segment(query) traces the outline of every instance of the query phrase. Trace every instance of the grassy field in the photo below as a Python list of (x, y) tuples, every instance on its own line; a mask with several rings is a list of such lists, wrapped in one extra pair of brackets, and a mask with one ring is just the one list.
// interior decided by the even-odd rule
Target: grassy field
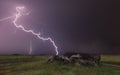
[(47, 62), (48, 58), (48, 56), (32, 56), (34, 57), (30, 56), (0, 56), (0, 75), (120, 75), (120, 55), (118, 56), (112, 56), (108, 55), (110, 56), (102, 56), (101, 59), (102, 57), (101, 63), (100, 65), (92, 66), (85, 66), (77, 64), (68, 64), (61, 62), (57, 62), (49, 63)]

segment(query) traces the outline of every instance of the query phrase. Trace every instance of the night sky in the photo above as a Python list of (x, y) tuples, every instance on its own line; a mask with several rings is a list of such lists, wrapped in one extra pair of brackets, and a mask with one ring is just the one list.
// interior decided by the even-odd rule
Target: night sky
[[(107, 53), (120, 54), (120, 11), (119, 4), (120, 6), (120, 1), (118, 2), (110, 0), (0, 0), (0, 19), (13, 15), (16, 13), (15, 7), (18, 6), (25, 6), (27, 11), (31, 11), (30, 15), (29, 16), (25, 16), (20, 19), (18, 23), (23, 25), (26, 29), (32, 29), (36, 32), (41, 32), (43, 37), (48, 37), (50, 36), (55, 42), (58, 47), (59, 53), (61, 54), (67, 52), (71, 52), (92, 53)], [(33, 50), (32, 54), (55, 54), (54, 48), (49, 41), (43, 41), (34, 36), (30, 33), (27, 33), (21, 30), (16, 28), (12, 23), (12, 19), (11, 19), (1, 22), (0, 23), (0, 54), (28, 54), (29, 50), (30, 41), (32, 41), (32, 44)]]

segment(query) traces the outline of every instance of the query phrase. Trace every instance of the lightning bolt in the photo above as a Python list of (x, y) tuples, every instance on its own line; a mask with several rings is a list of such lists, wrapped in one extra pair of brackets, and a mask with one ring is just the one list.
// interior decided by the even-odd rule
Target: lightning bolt
[(7, 18), (0, 19), (0, 22), (6, 20), (13, 18), (15, 16), (11, 16), (9, 17), (5, 17)]
[(29, 54), (30, 56), (32, 52), (32, 41), (30, 41), (30, 45)]
[[(26, 8), (24, 7), (16, 7), (16, 9), (17, 13), (13, 16), (12, 16), (5, 18), (1, 19), (0, 21), (8, 20), (9, 19), (15, 17), (13, 21), (14, 26), (19, 29), (23, 30), (24, 32), (31, 33), (38, 38), (44, 41), (50, 41), (53, 46), (54, 46), (56, 54), (57, 56), (59, 54), (57, 45), (55, 43), (52, 39), (51, 37), (46, 37), (48, 38), (42, 37), (40, 32), (38, 33), (34, 32), (33, 30), (29, 30), (25, 29), (22, 25), (18, 24), (17, 23), (18, 19), (23, 16), (25, 15), (29, 15), (29, 13), (25, 14), (22, 13), (22, 11)], [(31, 53), (30, 51), (29, 53)]]

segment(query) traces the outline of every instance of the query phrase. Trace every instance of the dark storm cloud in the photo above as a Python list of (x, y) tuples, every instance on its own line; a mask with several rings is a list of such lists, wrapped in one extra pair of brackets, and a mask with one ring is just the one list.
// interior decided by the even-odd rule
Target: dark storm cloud
[[(22, 22), (27, 28), (34, 29), (36, 32), (41, 31), (44, 37), (50, 36), (54, 39), (59, 48), (59, 51), (62, 53), (68, 51), (77, 51), (93, 53), (99, 52), (104, 53), (120, 53), (120, 38), (119, 31), (120, 33), (119, 27), (120, 29), (119, 17), (119, 13), (120, 13), (118, 5), (119, 5), (119, 2), (115, 2), (110, 0), (109, 1), (105, 0), (79, 0), (1, 0), (0, 3), (1, 7), (0, 7), (2, 15), (0, 15), (0, 17), (3, 17), (14, 12), (12, 10), (16, 11), (12, 8), (18, 5), (25, 5), (28, 10), (32, 10), (31, 14), (26, 18), (23, 18)], [(42, 41), (37, 41), (38, 39), (34, 37), (30, 34), (27, 34), (23, 32), (18, 30), (17, 34), (14, 34), (14, 36), (15, 40), (11, 40), (16, 44), (20, 46), (15, 46), (15, 50), (16, 48), (21, 49), (21, 44), (25, 44), (23, 47), (26, 46), (26, 40), (28, 44), (29, 40), (33, 40), (34, 44), (34, 53), (38, 53), (38, 54), (43, 52), (54, 53), (53, 47), (52, 49), (48, 42), (43, 43)], [(12, 33), (6, 33), (10, 35), (9, 38), (13, 38), (12, 29), (14, 32), (15, 28), (16, 27), (11, 27), (11, 32)], [(17, 39), (18, 41), (18, 37), (21, 42), (18, 44)], [(2, 23), (0, 23), (6, 30), (10, 30), (5, 28)], [(1, 32), (1, 36), (5, 36), (2, 34), (3, 32), (2, 30)], [(10, 27), (8, 22), (6, 26)], [(23, 48), (24, 50), (26, 52), (25, 48)]]

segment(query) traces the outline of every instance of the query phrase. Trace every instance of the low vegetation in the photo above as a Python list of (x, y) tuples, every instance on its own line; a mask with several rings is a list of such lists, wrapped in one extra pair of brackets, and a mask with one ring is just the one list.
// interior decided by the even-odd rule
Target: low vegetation
[(110, 56), (110, 55), (108, 56), (102, 56), (101, 59), (101, 63), (99, 65), (91, 66), (86, 66), (78, 64), (65, 63), (56, 61), (51, 63), (52, 62), (47, 62), (47, 61), (49, 57), (50, 56), (0, 56), (0, 75), (120, 75), (120, 57), (119, 55), (115, 56)]

